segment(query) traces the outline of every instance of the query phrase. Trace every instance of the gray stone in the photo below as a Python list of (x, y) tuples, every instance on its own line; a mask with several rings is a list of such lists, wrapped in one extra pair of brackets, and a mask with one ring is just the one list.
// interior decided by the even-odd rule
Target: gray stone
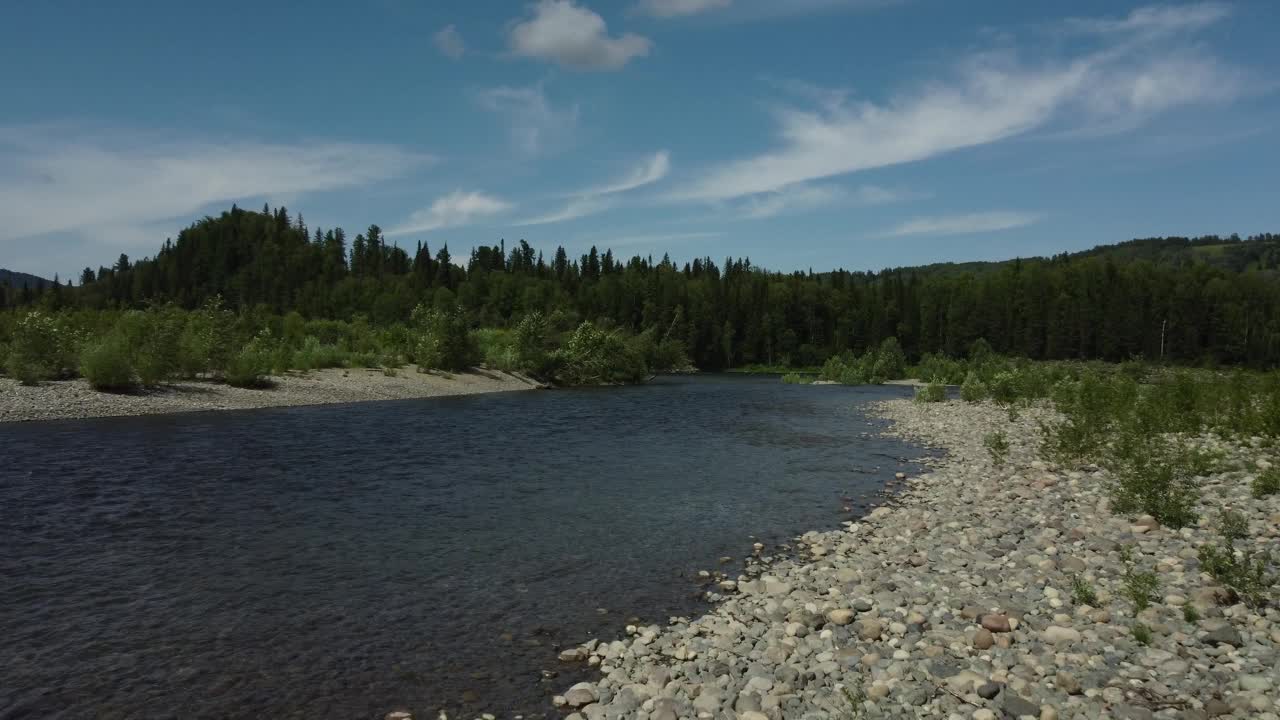
[(1034, 717), (1038, 717), (1040, 713), (1040, 709), (1038, 705), (1032, 703), (1016, 694), (1009, 692), (1003, 694), (1002, 706), (1005, 714), (1018, 718), (1027, 715)]

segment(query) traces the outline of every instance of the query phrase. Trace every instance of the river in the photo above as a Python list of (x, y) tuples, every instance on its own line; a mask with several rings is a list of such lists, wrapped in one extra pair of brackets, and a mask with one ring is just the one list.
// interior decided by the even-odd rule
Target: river
[(379, 718), (391, 709), (411, 709), (418, 718), (471, 717), (480, 711), (553, 717), (548, 698), (586, 672), (556, 662), (556, 649), (594, 636), (615, 637), (630, 618), (663, 624), (669, 615), (698, 613), (696, 571), (718, 569), (717, 557), (733, 556), (736, 568), (755, 540), (774, 543), (811, 529), (831, 529), (867, 505), (918, 448), (875, 435), (882, 423), (866, 413), (865, 402), (907, 395), (903, 387), (786, 386), (773, 377), (699, 376), (660, 378), (644, 386), (6, 425), (0, 432), (0, 718), (230, 718), (243, 717)]

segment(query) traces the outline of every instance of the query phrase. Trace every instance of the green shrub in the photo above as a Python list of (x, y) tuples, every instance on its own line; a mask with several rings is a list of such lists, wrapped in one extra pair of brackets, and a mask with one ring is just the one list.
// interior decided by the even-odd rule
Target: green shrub
[(1182, 613), (1185, 621), (1192, 624), (1197, 623), (1200, 619), (1199, 613), (1195, 606), (1190, 604), (1186, 604), (1182, 606)]
[(1074, 604), (1078, 606), (1087, 605), (1096, 607), (1099, 603), (1097, 595), (1091, 584), (1085, 579), (1077, 574), (1071, 577), (1072, 591), (1072, 600)]
[(966, 374), (960, 389), (960, 395), (962, 399), (967, 402), (978, 402), (984, 399), (987, 395), (987, 389), (985, 385), (974, 371), (970, 371)]
[(178, 336), (177, 345), (177, 370), (182, 376), (192, 378), (205, 374), (223, 371), (227, 367), (233, 352), (232, 330), (235, 316), (223, 308), (221, 298), (216, 296), (205, 302), (199, 309), (188, 314), (185, 324)]
[(1132, 629), (1132, 635), (1135, 641), (1142, 645), (1149, 645), (1153, 639), (1153, 634), (1151, 628), (1146, 625), (1141, 623), (1136, 623)]
[(303, 341), (301, 346), (293, 355), (293, 368), (300, 370), (310, 370), (328, 368), (344, 367), (346, 363), (347, 353), (335, 345), (331, 344), (327, 345), (322, 343), (318, 337), (308, 336)]
[(785, 384), (813, 384), (815, 380), (814, 376), (805, 374), (793, 373), (789, 373), (782, 376), (781, 381)]
[(1236, 551), (1230, 537), (1220, 546), (1206, 544), (1200, 547), (1198, 553), (1199, 560), (1204, 571), (1224, 586), (1231, 594), (1232, 598), (1240, 601), (1251, 607), (1260, 608), (1268, 603), (1278, 582), (1277, 574), (1272, 570), (1272, 558), (1268, 551), (1256, 552), (1252, 550)]
[(1192, 453), (1185, 448), (1172, 443), (1163, 436), (1142, 434), (1129, 430), (1118, 436), (1099, 461), (1114, 475), (1109, 487), (1113, 511), (1120, 514), (1146, 513), (1172, 528), (1180, 528), (1194, 523), (1197, 518), (1195, 507), (1198, 502), (1198, 489), (1194, 481)]
[(995, 431), (984, 436), (983, 441), (984, 445), (990, 454), (994, 465), (1000, 467), (1005, 464), (1010, 448), (1008, 441), (1003, 431)]
[(79, 364), (78, 352), (80, 343), (80, 335), (66, 321), (65, 316), (55, 315), (34, 309), (22, 316), (13, 328), (5, 365), (7, 372), (24, 384), (33, 385), (43, 380), (58, 379), (73, 376)]
[(896, 337), (889, 337), (882, 341), (876, 353), (874, 364), (871, 371), (871, 378), (885, 380), (901, 379), (905, 377), (907, 364), (905, 354)]
[(1218, 515), (1217, 527), (1221, 536), (1229, 540), (1244, 539), (1248, 536), (1249, 528), (1247, 518), (1240, 513), (1229, 509), (1222, 509)]
[(604, 330), (588, 322), (583, 322), (573, 332), (562, 347), (554, 355), (553, 360), (555, 380), (563, 385), (585, 385), (641, 382), (647, 377), (648, 371), (641, 354), (636, 347), (625, 339), (619, 330)]
[(225, 381), (234, 387), (251, 388), (262, 388), (269, 385), (267, 377), (271, 372), (272, 358), (268, 339), (261, 335), (244, 347), (228, 361), (224, 374)]
[(454, 371), (464, 370), (478, 362), (480, 356), (478, 347), (471, 336), (464, 312), (457, 306), (447, 309), (439, 310), (420, 304), (413, 310), (411, 325), (416, 334), (413, 350), (413, 359), (421, 369), (434, 369)]
[(1122, 592), (1134, 606), (1135, 615), (1147, 609), (1153, 601), (1158, 600), (1159, 580), (1155, 573), (1148, 571), (1137, 571), (1130, 563), (1128, 565), (1122, 579)]
[(935, 378), (925, 385), (917, 387), (915, 393), (915, 399), (917, 402), (930, 403), (938, 403), (946, 401), (946, 387)]
[(1253, 497), (1260, 499), (1266, 496), (1280, 493), (1280, 468), (1273, 467), (1259, 473), (1254, 479), (1251, 484), (1251, 490)]
[(134, 369), (130, 361), (129, 352), (122, 339), (118, 337), (110, 337), (86, 346), (81, 355), (81, 373), (95, 390), (104, 391), (121, 391), (133, 389), (137, 384)]

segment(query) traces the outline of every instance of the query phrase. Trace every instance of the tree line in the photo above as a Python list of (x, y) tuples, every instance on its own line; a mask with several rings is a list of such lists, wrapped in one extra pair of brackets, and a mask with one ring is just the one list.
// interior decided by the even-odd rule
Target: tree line
[(570, 327), (586, 321), (679, 340), (696, 366), (712, 370), (752, 364), (816, 366), (841, 353), (862, 354), (892, 337), (912, 360), (928, 353), (961, 356), (981, 338), (997, 352), (1035, 359), (1146, 359), (1269, 367), (1280, 364), (1280, 236), (1143, 239), (1079, 253), (1004, 262), (888, 269), (878, 272), (773, 272), (753, 265), (749, 258), (699, 258), (679, 265), (667, 257), (622, 257), (596, 249), (572, 259), (561, 246), (548, 258), (524, 241), (472, 248), (464, 263), (456, 263), (446, 244), (435, 250), (420, 242), (410, 251), (390, 243), (376, 224), (349, 240), (343, 228), (309, 230), (301, 215), (292, 218), (285, 208), (256, 212), (235, 207), (219, 216), (201, 219), (164, 244), (155, 257), (134, 261), (123, 255), (111, 267), (85, 268), (78, 284), (0, 291), (0, 305), (103, 310), (137, 308), (166, 303), (193, 310), (219, 297), (230, 310), (302, 315), (309, 319), (363, 320), (380, 327), (409, 322), (419, 304), (443, 310), (460, 307), (472, 327), (514, 328), (525, 317), (537, 312), (557, 326)]

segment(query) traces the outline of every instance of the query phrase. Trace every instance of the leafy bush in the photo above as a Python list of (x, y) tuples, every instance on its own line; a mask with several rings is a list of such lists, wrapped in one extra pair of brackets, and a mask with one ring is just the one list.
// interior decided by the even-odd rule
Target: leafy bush
[(1091, 584), (1081, 576), (1077, 575), (1071, 577), (1072, 589), (1072, 600), (1075, 605), (1080, 606), (1086, 605), (1091, 606), (1097, 606), (1099, 603), (1097, 594)]
[(887, 337), (880, 345), (876, 353), (876, 358), (871, 374), (872, 378), (877, 378), (883, 380), (901, 379), (905, 377), (907, 364), (905, 354), (896, 337)]
[(815, 380), (814, 376), (805, 374), (793, 373), (789, 373), (784, 375), (783, 375), (781, 379), (784, 384), (813, 384)]
[(104, 391), (121, 391), (136, 387), (135, 372), (130, 360), (128, 349), (122, 338), (117, 336), (104, 339), (86, 346), (81, 355), (81, 372), (95, 390)]
[(1251, 483), (1251, 491), (1253, 496), (1260, 499), (1266, 496), (1280, 493), (1280, 468), (1272, 467), (1258, 474)]
[(1268, 603), (1278, 582), (1277, 574), (1272, 570), (1272, 559), (1269, 552), (1239, 551), (1235, 549), (1231, 539), (1227, 538), (1221, 546), (1207, 544), (1199, 547), (1198, 555), (1203, 570), (1220, 583), (1231, 593), (1232, 597), (1254, 608), (1261, 608)]
[(245, 388), (262, 388), (268, 386), (267, 376), (271, 373), (272, 357), (269, 338), (261, 334), (230, 358), (223, 376), (229, 385)]
[(1137, 571), (1132, 565), (1128, 565), (1122, 579), (1122, 594), (1130, 600), (1134, 607), (1135, 615), (1149, 608), (1152, 602), (1158, 599), (1159, 581), (1155, 573), (1148, 571)]
[(293, 355), (293, 367), (300, 370), (307, 370), (342, 367), (346, 364), (347, 353), (335, 345), (324, 345), (316, 336), (309, 336), (304, 339), (301, 346)]
[(185, 324), (177, 340), (177, 369), (182, 376), (193, 378), (200, 375), (224, 370), (230, 361), (233, 347), (232, 334), (234, 315), (223, 308), (221, 298), (214, 297), (202, 305), (199, 309), (188, 314)]
[(960, 388), (960, 395), (962, 399), (967, 402), (978, 402), (985, 398), (988, 393), (985, 385), (974, 371), (969, 371), (965, 376), (962, 384)]
[(1132, 635), (1135, 641), (1142, 645), (1148, 645), (1152, 642), (1153, 634), (1150, 627), (1141, 623), (1136, 623), (1132, 629)]
[(1190, 604), (1186, 604), (1182, 606), (1182, 613), (1185, 621), (1192, 624), (1197, 623), (1200, 619), (1199, 613), (1195, 606)]
[(412, 357), (419, 367), (453, 371), (465, 370), (479, 360), (479, 350), (470, 334), (466, 319), (461, 307), (455, 306), (449, 309), (439, 310), (420, 304), (413, 310), (411, 323), (416, 335)]
[(72, 376), (79, 363), (78, 353), (81, 336), (65, 321), (65, 317), (35, 310), (23, 315), (14, 326), (5, 363), (7, 372), (24, 384), (33, 385), (42, 380), (57, 379)]
[(1193, 523), (1197, 517), (1195, 507), (1198, 501), (1198, 489), (1193, 480), (1192, 461), (1194, 453), (1172, 443), (1160, 435), (1146, 435), (1129, 432), (1118, 437), (1100, 461), (1115, 476), (1109, 488), (1112, 499), (1112, 509), (1119, 514), (1147, 513), (1169, 527), (1180, 528)]
[(1225, 538), (1231, 540), (1247, 538), (1249, 529), (1247, 519), (1241, 513), (1228, 509), (1222, 509), (1219, 514), (1217, 524), (1218, 531)]
[(995, 431), (984, 436), (983, 442), (991, 456), (993, 463), (998, 467), (1003, 466), (1006, 461), (1010, 446), (1005, 435), (1002, 431)]
[(626, 341), (619, 330), (606, 331), (588, 322), (583, 322), (571, 334), (562, 348), (555, 353), (553, 359), (555, 380), (565, 385), (586, 385), (640, 382), (647, 377), (648, 371), (642, 356), (634, 345)]
[(915, 400), (919, 402), (928, 403), (937, 403), (946, 401), (946, 386), (935, 378), (925, 385), (917, 387), (915, 393)]

